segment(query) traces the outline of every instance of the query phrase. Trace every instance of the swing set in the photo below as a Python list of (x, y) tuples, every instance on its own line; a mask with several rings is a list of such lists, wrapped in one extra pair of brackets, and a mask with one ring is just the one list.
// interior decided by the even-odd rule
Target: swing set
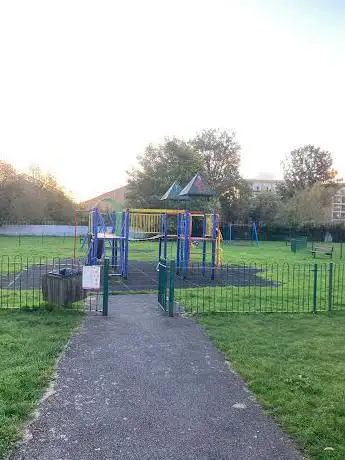
[(234, 224), (230, 223), (223, 226), (224, 243), (225, 242), (232, 245), (243, 245), (254, 244), (258, 247), (260, 246), (257, 227), (255, 223), (249, 224)]

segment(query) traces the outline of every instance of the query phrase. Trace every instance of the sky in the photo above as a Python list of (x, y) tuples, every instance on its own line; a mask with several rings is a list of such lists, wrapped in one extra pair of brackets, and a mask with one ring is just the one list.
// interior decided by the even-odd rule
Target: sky
[(60, 183), (80, 201), (126, 184), (126, 170), (136, 165), (136, 155), (143, 152), (147, 144), (162, 142), (167, 135), (188, 139), (204, 128), (234, 129), (242, 148), (241, 172), (246, 177), (281, 178), (280, 163), (286, 153), (305, 144), (315, 144), (331, 151), (341, 176), (345, 177), (345, 138), (344, 127), (345, 91), (345, 0), (108, 0), (97, 1), (81, 0), (38, 1), (0, 0), (0, 159), (10, 162), (22, 172), (34, 164), (55, 175)]

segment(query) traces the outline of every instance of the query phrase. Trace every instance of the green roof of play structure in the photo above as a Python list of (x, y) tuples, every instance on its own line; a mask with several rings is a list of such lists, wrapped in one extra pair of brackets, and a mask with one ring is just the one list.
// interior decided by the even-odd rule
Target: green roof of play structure
[(167, 191), (160, 199), (161, 200), (186, 200), (190, 198), (188, 197), (182, 197), (179, 195), (182, 190), (182, 187), (176, 180), (170, 187)]
[(183, 189), (178, 196), (182, 197), (186, 196), (191, 197), (211, 197), (215, 195), (215, 191), (204, 181), (198, 172), (191, 180)]
[(193, 197), (211, 197), (215, 195), (215, 191), (204, 181), (198, 172), (183, 189), (180, 184), (176, 181), (172, 184), (165, 194), (159, 200), (187, 200)]

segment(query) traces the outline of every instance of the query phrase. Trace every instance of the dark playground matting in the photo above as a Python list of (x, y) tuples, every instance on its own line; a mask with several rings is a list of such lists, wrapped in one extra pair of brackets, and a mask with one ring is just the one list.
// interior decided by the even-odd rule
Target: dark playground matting
[[(189, 288), (215, 286), (235, 286), (242, 287), (246, 286), (277, 287), (277, 284), (271, 280), (259, 277), (259, 269), (230, 265), (224, 266), (215, 270), (215, 279), (211, 280), (211, 268), (207, 267), (203, 275), (201, 265), (195, 265), (191, 267), (185, 280), (182, 274), (179, 275), (175, 274), (175, 288)], [(158, 267), (156, 262), (138, 261), (129, 261), (129, 267), (127, 280), (117, 276), (110, 276), (109, 282), (109, 286), (112, 291), (134, 291), (157, 290), (158, 286)]]
[[(277, 283), (271, 280), (257, 275), (261, 272), (259, 269), (233, 265), (227, 265), (215, 270), (215, 279), (211, 280), (211, 268), (207, 266), (204, 275), (200, 265), (196, 264), (190, 267), (186, 280), (182, 275), (175, 274), (175, 288), (189, 288), (215, 286), (232, 286), (243, 287), (247, 286), (268, 287), (278, 287)], [(109, 277), (109, 291), (137, 291), (158, 290), (158, 267), (156, 262), (140, 261), (133, 261), (129, 260), (128, 275), (127, 280), (115, 273), (111, 273)], [(33, 264), (12, 273), (2, 273), (0, 276), (0, 288), (17, 290), (20, 289), (39, 289), (42, 285), (42, 276), (57, 268), (63, 268), (64, 264), (61, 260), (58, 264)]]

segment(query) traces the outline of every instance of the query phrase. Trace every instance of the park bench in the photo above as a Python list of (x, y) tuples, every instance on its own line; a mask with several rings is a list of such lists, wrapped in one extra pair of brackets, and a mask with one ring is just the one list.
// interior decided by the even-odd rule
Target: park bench
[(314, 246), (311, 250), (311, 252), (314, 258), (316, 257), (316, 254), (321, 254), (329, 256), (330, 256), (331, 259), (333, 256), (333, 250), (334, 250), (333, 246)]

